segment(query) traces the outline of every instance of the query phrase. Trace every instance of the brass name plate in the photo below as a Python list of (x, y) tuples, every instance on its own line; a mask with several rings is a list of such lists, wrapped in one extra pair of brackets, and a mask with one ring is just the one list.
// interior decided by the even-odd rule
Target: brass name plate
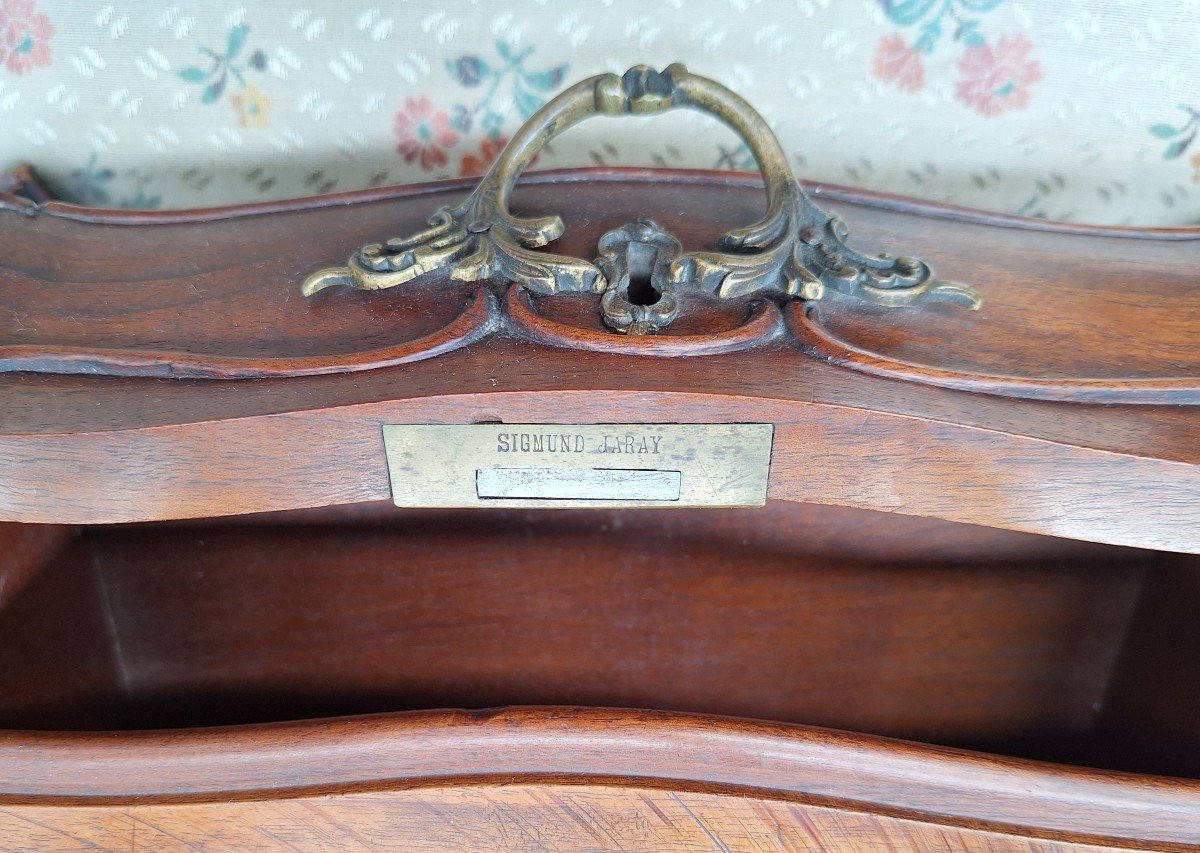
[(469, 425), (384, 425), (383, 435), (394, 504), (404, 507), (610, 507), (759, 506), (765, 503), (773, 434), (773, 424), (477, 424)]

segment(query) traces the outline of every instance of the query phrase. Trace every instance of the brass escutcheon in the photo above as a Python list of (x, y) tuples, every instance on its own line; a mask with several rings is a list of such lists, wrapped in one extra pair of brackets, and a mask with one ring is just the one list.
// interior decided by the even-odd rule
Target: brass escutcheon
[[(639, 65), (622, 75), (600, 74), (568, 88), (537, 111), (513, 137), (470, 195), (460, 205), (440, 208), (428, 221), (428, 228), (410, 236), (364, 246), (350, 257), (346, 266), (321, 269), (308, 277), (301, 288), (306, 297), (337, 284), (368, 291), (392, 288), (433, 272), (448, 270), (452, 279), (470, 281), (489, 279), (511, 282), (539, 295), (575, 292), (602, 293), (601, 310), (610, 329), (641, 335), (662, 329), (675, 315), (674, 295), (691, 288), (723, 299), (759, 295), (816, 302), (832, 290), (852, 299), (889, 307), (909, 306), (924, 301), (951, 301), (976, 310), (982, 302), (975, 291), (964, 284), (935, 280), (928, 265), (917, 258), (862, 254), (845, 245), (846, 224), (812, 204), (794, 177), (780, 144), (764, 120), (740, 95), (675, 63), (661, 72)], [(666, 263), (653, 262), (653, 288), (660, 296), (658, 304), (635, 305), (628, 299), (628, 282), (610, 281), (601, 262), (537, 251), (564, 233), (560, 216), (516, 217), (509, 210), (509, 196), (519, 177), (546, 143), (581, 121), (596, 115), (652, 114), (679, 108), (695, 109), (715, 117), (738, 133), (758, 162), (766, 188), (767, 212), (757, 223), (725, 233), (717, 242), (722, 251), (671, 252)], [(647, 244), (678, 246), (673, 237), (654, 225)], [(635, 227), (636, 223), (605, 236), (610, 244)]]

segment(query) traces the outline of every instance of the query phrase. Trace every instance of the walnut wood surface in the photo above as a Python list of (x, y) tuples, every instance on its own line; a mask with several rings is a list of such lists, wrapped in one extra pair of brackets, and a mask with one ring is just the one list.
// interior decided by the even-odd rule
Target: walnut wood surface
[[(700, 299), (668, 333), (647, 341), (615, 337), (599, 324), (594, 297), (530, 298), (502, 286), (430, 281), (392, 293), (331, 293), (303, 302), (298, 281), (368, 241), (406, 232), (467, 187), (461, 182), (205, 211), (104, 213), (37, 198), (0, 194), (0, 519), (53, 524), (0, 524), (0, 769), (0, 847), (326, 848), (391, 842), (472, 850), (564, 846), (600, 848), (1072, 849), (1081, 844), (1159, 849), (1200, 843), (1200, 667), (1195, 559), (1162, 552), (1200, 552), (1200, 405), (1196, 269), (1200, 229), (1137, 231), (1037, 223), (831, 188), (808, 188), (850, 224), (853, 246), (926, 256), (940, 275), (976, 285), (986, 300), (979, 315), (946, 305), (890, 313), (826, 301), (811, 322), (792, 308), (786, 327), (774, 305)], [(768, 505), (758, 510), (563, 512), (402, 512), (390, 506), (380, 427), (387, 422), (770, 422), (776, 425)], [(569, 230), (555, 249), (591, 258), (599, 234), (638, 216), (655, 216), (694, 249), (761, 212), (761, 187), (725, 174), (586, 171), (535, 176), (514, 197), (520, 213), (562, 212)], [(192, 518), (198, 521), (76, 529), (67, 525)]]
[[(183, 378), (259, 378), (279, 376), (310, 376), (389, 367), (433, 357), (467, 345), (488, 335), (499, 326), (495, 298), (489, 291), (471, 293), (463, 301), (460, 312), (443, 325), (427, 332), (419, 328), (411, 339), (393, 346), (345, 354), (252, 357), (211, 355), (200, 356), (186, 352), (154, 351), (144, 352), (81, 346), (58, 347), (52, 359), (54, 371), (71, 374), (105, 374), (111, 365), (121, 364), (121, 371), (130, 375)], [(39, 346), (11, 346), (6, 349), (14, 363), (34, 368), (48, 363), (46, 349)]]
[(1191, 403), (1197, 383), (1189, 378), (1127, 378), (1116, 384), (1111, 379), (1089, 378), (1037, 378), (993, 375), (986, 372), (936, 368), (877, 353), (839, 338), (820, 322), (820, 307), (791, 303), (785, 307), (789, 331), (806, 352), (829, 363), (847, 367), (873, 375), (953, 389), (1039, 400), (1102, 403), (1135, 403), (1168, 405)]
[[(542, 315), (534, 305), (534, 298), (522, 289), (510, 286), (505, 298), (509, 328), (523, 338), (533, 342), (566, 349), (645, 356), (661, 356), (677, 358), (714, 355), (752, 349), (778, 342), (786, 332), (779, 307), (769, 301), (740, 300), (737, 306), (746, 316), (738, 326), (727, 329), (709, 327), (703, 332), (686, 333), (687, 323), (675, 324), (669, 334), (638, 336), (615, 335), (590, 318), (569, 325)], [(584, 304), (594, 312), (594, 299), (575, 299), (575, 305)], [(718, 306), (712, 306), (712, 313), (723, 313)]]
[[(759, 510), (493, 511), (404, 511), (380, 506), (370, 518), (341, 524), (324, 517), (283, 526), (269, 517), (257, 523), (126, 526), (90, 529), (0, 616), (0, 727), (75, 728), (188, 727), (440, 707), (482, 708), (518, 704), (642, 707), (810, 723), (924, 741), (1069, 761), (1087, 761), (1086, 747), (1153, 554), (866, 512), (778, 502)], [(114, 660), (113, 691), (48, 695), (18, 685), (48, 669), (67, 685), (87, 684), (82, 662), (106, 648)], [(66, 607), (54, 598), (74, 586), (75, 631), (50, 645), (35, 624), (52, 624)], [(85, 606), (106, 625), (103, 634), (86, 629)]]
[[(1200, 601), (1200, 568), (1193, 560), (1164, 559), (1161, 570), (1148, 577), (1122, 645), (1123, 649), (1112, 674), (1103, 709), (1096, 720), (1092, 733), (1097, 749), (1092, 753), (1094, 760), (1108, 766), (1120, 766), (1135, 756), (1141, 770), (1200, 778), (1200, 732), (1179, 723), (1196, 719), (1200, 701), (1200, 672), (1193, 676), (1189, 671), (1200, 644), (1200, 625), (1195, 618), (1196, 606)], [(1173, 733), (1165, 739), (1159, 736), (1167, 731)], [(1187, 755), (1186, 765), (1177, 761)], [(1143, 665), (1153, 659), (1155, 666)]]
[[(279, 359), (298, 358), (296, 373), (303, 373), (303, 357), (342, 355), (347, 370), (375, 363), (360, 356), (433, 333), (463, 304), (462, 287), (441, 281), (405, 287), (403, 294), (346, 294), (296, 305), (295, 285), (307, 270), (339, 260), (368, 238), (416, 230), (436, 206), (455, 200), (462, 187), (402, 189), (384, 204), (363, 193), (335, 207), (295, 206), (257, 217), (253, 206), (197, 222), (191, 213), (158, 213), (139, 217), (96, 211), (74, 218), (53, 204), (37, 212), (0, 210), (0, 281), (5, 300), (0, 314), (1, 366), (9, 369), (142, 375), (219, 375), (232, 358), (247, 376), (254, 358), (266, 359), (263, 376), (286, 368)], [(1076, 233), (995, 227), (964, 217), (927, 217), (928, 204), (901, 211), (882, 209), (875, 196), (843, 194), (831, 207), (850, 222), (858, 243), (926, 257), (942, 276), (967, 281), (986, 297), (981, 314), (936, 305), (898, 311), (849, 309), (833, 298), (821, 318), (832, 340), (914, 366), (909, 379), (920, 382), (922, 368), (980, 376), (1009, 376), (1031, 385), (1049, 380), (1065, 394), (1072, 378), (1109, 381), (1112, 394), (1140, 403), (1139, 384), (1153, 378), (1159, 403), (1166, 388), (1177, 402), (1200, 402), (1195, 319), (1200, 313), (1194, 273), (1200, 229), (1190, 239), (1132, 239), (1115, 229)], [(599, 234), (636, 216), (659, 215), (689, 246), (709, 246), (729, 225), (760, 213), (762, 200), (754, 178), (647, 170), (596, 174), (585, 204), (572, 180), (539, 175), (518, 194), (521, 212), (562, 212), (569, 226), (555, 250), (590, 258)]]
[(776, 424), (769, 490), (770, 498), (877, 509), (1097, 541), (1190, 552), (1200, 551), (1200, 469), (1194, 464), (1077, 447), (939, 421), (818, 404), (786, 403), (739, 396), (597, 391), (582, 392), (455, 395), (128, 431), (3, 437), (0, 441), (0, 514), (25, 521), (87, 523), (213, 516), (390, 499), (380, 426), (386, 423), (471, 422), (768, 422)]
[(769, 851), (837, 850), (858, 853), (869, 851), (973, 850), (1000, 853), (1098, 853), (1115, 847), (1033, 837), (1001, 829), (934, 824), (855, 808), (841, 808), (753, 795), (669, 790), (645, 787), (522, 783), (498, 785), (440, 786), (407, 790), (234, 803), (137, 805), (101, 807), (12, 805), (0, 808), (0, 845), (10, 851), (75, 850), (131, 851), (364, 850), (430, 851), (439, 850), (488, 851)]
[[(1199, 729), (1182, 687), (1138, 690), (1138, 679), (1156, 679), (1161, 655), (1188, 635), (1184, 615), (1200, 605), (1192, 558), (1169, 566), (1153, 553), (863, 511), (773, 502), (762, 510), (632, 511), (403, 511), (381, 504), (320, 513), (88, 529), (59, 554), (0, 613), (0, 725), (31, 729), (0, 731), (0, 797), (8, 820), (29, 821), (99, 842), (133, 813), (168, 832), (218, 833), (207, 813), (232, 833), (295, 813), (290, 797), (378, 790), (398, 815), (427, 801), (410, 787), (458, 787), (466, 811), (514, 780), (603, 785), (615, 809), (641, 787), (827, 806), (835, 828), (864, 809), (880, 818), (860, 825), (864, 844), (891, 838), (892, 818), (912, 819), (915, 847), (946, 826), (968, 831), (1100, 842), (1188, 843), (1200, 840), (1198, 783), (1060, 767), (806, 728), (792, 720), (1069, 761), (1197, 774)], [(214, 724), (449, 706), (479, 710), (393, 714), (222, 728)], [(489, 706), (522, 702), (641, 706), (661, 712), (542, 709), (486, 711)], [(340, 797), (328, 814), (351, 830), (372, 819)], [(1198, 665), (1184, 654), (1171, 667), (1175, 683), (1200, 684)], [(759, 723), (667, 711), (769, 717), (781, 722)], [(804, 826), (804, 817), (788, 809), (784, 837)], [(211, 801), (213, 807), (180, 809), (177, 799)], [(684, 831), (666, 822), (664, 843)], [(496, 811), (472, 825), (497, 825)], [(1164, 617), (1162, 599), (1180, 615)]]
[[(1193, 319), (1195, 234), (1047, 227), (843, 192), (821, 196), (850, 222), (858, 245), (929, 254), (940, 274), (977, 284), (987, 300), (982, 315), (943, 305), (888, 313), (848, 310), (832, 300), (821, 312), (823, 330), (906, 368), (885, 378), (829, 364), (757, 328), (749, 302), (709, 306), (631, 356), (604, 342), (624, 339), (601, 330), (593, 299), (531, 299), (524, 332), (552, 347), (495, 335), (470, 343), (493, 320), (471, 285), (432, 281), (397, 293), (330, 293), (302, 302), (295, 287), (305, 271), (343, 256), (369, 236), (402, 232), (464, 187), (459, 183), (210, 211), (141, 213), (89, 211), (49, 202), (36, 211), (0, 210), (0, 324), (13, 367), (106, 371), (90, 347), (118, 354), (123, 365), (150, 373), (237, 375), (338, 370), (443, 353), (422, 361), (343, 375), (224, 381), (0, 374), (0, 519), (92, 523), (219, 515), (378, 500), (388, 497), (378, 427), (388, 421), (766, 420), (781, 424), (770, 492), (776, 498), (864, 507), (1168, 550), (1200, 550), (1200, 413), (1170, 383), (1196, 377)], [(587, 256), (600, 232), (650, 210), (695, 247), (758, 210), (761, 194), (751, 179), (705, 173), (585, 172), (539, 176), (517, 193), (523, 211), (562, 210), (569, 224), (561, 249)], [(1029, 401), (930, 387), (958, 370), (1018, 377), (1008, 384), (1123, 400), (1151, 405), (1092, 405)], [(743, 348), (747, 351), (666, 359), (655, 356)], [(1118, 275), (1125, 256), (1143, 276)]]
[(799, 797), (910, 816), (939, 824), (1020, 828), (1022, 832), (1091, 841), (1200, 844), (1200, 789), (1195, 784), (1074, 770), (794, 726), (644, 712), (547, 708), (506, 710), (492, 713), (434, 712), (236, 729), (75, 737), (10, 733), (0, 745), (3, 807), (40, 802), (143, 804), (146, 797), (227, 801), (252, 793), (274, 798), (335, 787), (339, 790), (436, 784), (445, 780), (509, 782), (550, 777), (636, 788), (649, 782), (668, 790), (722, 790), (746, 795), (769, 790), (781, 798)]

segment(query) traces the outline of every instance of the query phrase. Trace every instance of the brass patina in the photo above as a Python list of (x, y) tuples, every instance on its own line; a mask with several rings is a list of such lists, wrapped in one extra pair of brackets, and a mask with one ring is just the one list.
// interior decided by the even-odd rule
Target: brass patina
[[(458, 206), (440, 208), (429, 220), (429, 228), (410, 236), (367, 245), (352, 255), (346, 266), (323, 269), (310, 275), (301, 288), (306, 297), (336, 284), (369, 291), (393, 288), (429, 273), (448, 270), (453, 279), (471, 281), (489, 279), (512, 282), (540, 296), (575, 291), (602, 293), (601, 310), (607, 325), (616, 331), (637, 334), (654, 332), (671, 322), (677, 308), (673, 294), (692, 288), (724, 299), (766, 294), (781, 299), (821, 300), (828, 291), (887, 307), (909, 306), (922, 301), (951, 301), (976, 309), (982, 300), (966, 285), (934, 279), (929, 266), (917, 258), (863, 255), (844, 244), (847, 230), (842, 220), (821, 210), (807, 198), (790, 170), (783, 149), (765, 121), (744, 99), (725, 87), (675, 64), (660, 72), (644, 66), (633, 67), (623, 75), (604, 74), (579, 82), (546, 104), (512, 138), (474, 191)], [(519, 177), (547, 142), (592, 115), (643, 115), (688, 107), (713, 115), (739, 134), (759, 164), (766, 188), (767, 212), (759, 222), (725, 233), (718, 242), (722, 251), (681, 252), (676, 240), (652, 222), (638, 221), (605, 236), (597, 263), (536, 250), (559, 238), (565, 227), (559, 215), (525, 218), (511, 214), (508, 198)], [(649, 274), (656, 301), (629, 299), (631, 275)]]
[(394, 503), (406, 507), (537, 507), (562, 508), (609, 507), (762, 506), (766, 499), (774, 427), (770, 424), (548, 424), (384, 425), (383, 434)]

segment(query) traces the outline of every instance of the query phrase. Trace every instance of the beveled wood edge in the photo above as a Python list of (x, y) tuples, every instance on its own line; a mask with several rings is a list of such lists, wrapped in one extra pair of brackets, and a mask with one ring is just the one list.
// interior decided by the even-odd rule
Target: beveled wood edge
[(946, 823), (962, 822), (1092, 838), (1200, 844), (1200, 786), (1197, 782), (1068, 767), (810, 727), (702, 715), (632, 710), (542, 707), (480, 711), (442, 710), (208, 729), (91, 733), (0, 732), (0, 805), (39, 803), (87, 804), (279, 798), (338, 791), (446, 784), (494, 784), (547, 777), (569, 783), (648, 784), (807, 797)]
[(782, 339), (786, 332), (781, 309), (768, 299), (759, 303), (745, 323), (727, 332), (704, 335), (627, 336), (572, 327), (538, 315), (525, 290), (509, 286), (502, 316), (492, 289), (481, 284), (456, 319), (431, 334), (387, 348), (363, 352), (301, 357), (238, 357), (155, 350), (119, 350), (72, 346), (36, 345), (0, 345), (0, 372), (29, 372), (45, 374), (184, 379), (256, 379), (353, 373), (421, 361), (472, 344), (506, 328), (527, 341), (558, 348), (649, 356), (678, 357), (722, 354), (741, 351)]
[[(477, 177), (463, 177), (413, 184), (390, 185), (295, 198), (220, 206), (170, 210), (137, 210), (89, 207), (56, 200), (33, 205), (26, 200), (0, 192), (0, 210), (11, 209), (23, 215), (47, 215), (76, 221), (120, 225), (188, 223), (439, 194), (451, 190), (471, 191), (479, 181)], [(1002, 227), (1080, 235), (1159, 240), (1200, 240), (1200, 226), (1141, 227), (1096, 225), (1039, 219), (831, 183), (800, 180), (803, 189), (816, 199), (827, 199), (941, 219), (949, 219)], [(759, 173), (721, 170), (605, 166), (534, 170), (523, 173), (517, 185), (589, 182), (638, 182), (680, 184), (722, 184), (731, 186), (762, 187)]]
[(1076, 378), (1039, 379), (949, 370), (887, 357), (842, 340), (819, 322), (819, 306), (801, 304), (793, 301), (784, 307), (787, 328), (802, 351), (813, 357), (837, 366), (881, 377), (954, 390), (1031, 400), (1078, 403), (1187, 406), (1200, 405), (1200, 377), (1128, 378), (1124, 379)]
[(698, 335), (627, 335), (576, 328), (544, 317), (537, 312), (530, 295), (524, 288), (510, 285), (505, 301), (509, 327), (525, 340), (543, 345), (567, 349), (646, 356), (669, 357), (703, 356), (743, 351), (781, 339), (785, 332), (783, 317), (777, 305), (767, 298), (752, 309), (751, 315), (744, 323), (729, 331)]
[[(956, 371), (893, 359), (843, 342), (792, 301), (785, 307), (786, 323), (760, 315), (776, 306), (767, 307), (738, 330), (714, 336), (625, 337), (573, 329), (537, 315), (531, 304), (510, 292), (506, 302), (509, 327), (531, 341), (552, 347), (658, 356), (690, 356), (735, 352), (784, 338), (785, 327), (805, 354), (837, 366), (885, 378), (971, 393), (1043, 401), (1153, 405), (1200, 405), (1200, 379), (1191, 376), (1138, 379), (1062, 378), (1038, 379)], [(350, 373), (424, 360), (479, 340), (501, 326), (490, 292), (485, 292), (486, 318), (475, 304), (446, 327), (420, 339), (373, 351), (324, 356), (255, 358), (170, 351), (42, 345), (0, 345), (0, 372), (26, 371), (47, 374), (192, 379), (248, 379)], [(171, 211), (128, 211), (79, 207), (51, 201), (37, 208), (69, 219), (127, 225), (201, 221), (431, 194), (472, 186), (475, 179), (467, 178), (218, 208)], [(837, 186), (814, 184), (809, 189), (815, 195), (919, 214), (998, 225), (1096, 235), (1200, 240), (1200, 228), (1134, 229), (1074, 225), (1011, 217)], [(762, 185), (759, 175), (749, 173), (659, 169), (605, 168), (534, 172), (528, 183), (633, 181), (750, 186)], [(12, 172), (14, 182), (27, 174), (20, 166)], [(32, 202), (21, 197), (22, 211)]]
[[(594, 423), (652, 422), (769, 422), (775, 425), (768, 499), (874, 509), (998, 528), (1164, 551), (1200, 554), (1200, 534), (1195, 525), (1200, 469), (1196, 464), (1060, 442), (930, 418), (835, 404), (738, 395), (661, 391), (516, 391), (451, 394), (166, 425), (86, 432), (0, 435), (0, 519), (36, 523), (100, 524), (223, 516), (391, 500), (380, 426), (387, 423), (577, 423), (582, 411)], [(1006, 459), (1002, 478), (980, 482), (969, 474), (982, 457)], [(1087, 513), (1063, 515), (1063, 506), (1086, 501)], [(228, 454), (228, 447), (257, 447), (253, 458)]]
[(470, 297), (459, 314), (447, 324), (427, 335), (389, 347), (361, 352), (295, 357), (239, 357), (153, 350), (117, 350), (72, 346), (30, 345), (0, 345), (0, 373), (25, 371), (45, 374), (184, 379), (255, 379), (352, 373), (416, 362), (450, 352), (485, 338), (502, 326), (495, 297), (487, 287), (479, 287)]
[(491, 288), (484, 285), (477, 288), (459, 315), (436, 332), (390, 347), (362, 352), (300, 357), (241, 357), (155, 350), (118, 350), (73, 346), (33, 345), (0, 345), (0, 373), (19, 372), (65, 375), (185, 379), (260, 379), (353, 373), (422, 361), (474, 343), (503, 328), (532, 343), (563, 349), (655, 357), (696, 357), (739, 352), (777, 342), (797, 348), (804, 354), (839, 367), (879, 377), (964, 392), (1028, 400), (1076, 403), (1187, 406), (1200, 405), (1200, 378), (1178, 377), (1113, 379), (1087, 378), (1038, 379), (949, 370), (887, 357), (843, 341), (819, 323), (819, 306), (790, 301), (782, 310), (771, 299), (762, 299), (744, 323), (728, 331), (702, 335), (631, 336), (572, 327), (539, 315), (527, 290), (509, 285), (502, 316)]

